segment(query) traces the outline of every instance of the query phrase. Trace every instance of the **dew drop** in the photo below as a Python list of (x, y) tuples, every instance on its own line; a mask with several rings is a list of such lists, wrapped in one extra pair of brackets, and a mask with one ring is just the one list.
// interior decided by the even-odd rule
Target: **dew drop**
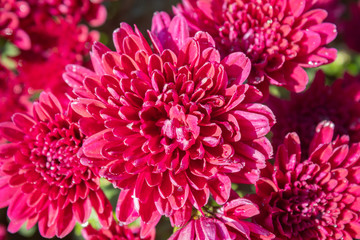
[(86, 222), (80, 225), (83, 227), (87, 227), (89, 224), (88, 220), (87, 222)]

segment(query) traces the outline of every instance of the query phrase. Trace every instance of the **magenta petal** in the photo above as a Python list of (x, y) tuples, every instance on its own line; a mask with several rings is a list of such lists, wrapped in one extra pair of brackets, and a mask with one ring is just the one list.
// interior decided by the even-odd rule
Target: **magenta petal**
[(228, 230), (225, 225), (225, 224), (218, 220), (214, 219), (204, 218), (200, 218), (196, 223), (196, 232), (199, 239), (214, 239), (218, 240), (223, 239), (230, 239), (229, 231)]
[(321, 38), (323, 39), (322, 42), (323, 44), (327, 44), (334, 40), (336, 37), (337, 36), (336, 25), (329, 23), (321, 23), (323, 24), (316, 25), (311, 27), (309, 30), (311, 30), (320, 34)]
[(133, 190), (128, 189), (130, 190), (122, 190), (120, 193), (116, 209), (116, 215), (119, 221), (125, 223), (123, 224), (128, 224), (132, 222), (139, 217), (139, 215), (138, 211), (135, 207), (135, 202), (134, 204), (135, 199), (133, 199)]
[(7, 139), (8, 141), (13, 142), (18, 142), (22, 140), (24, 136), (24, 132), (23, 134), (13, 123), (9, 122), (2, 122), (4, 123), (0, 123), (0, 136), (1, 136)]
[(176, 240), (187, 239), (191, 239), (189, 240), (195, 239), (195, 232), (194, 225), (194, 221), (190, 221), (187, 225), (180, 230), (176, 231), (169, 239), (170, 240)]
[(240, 52), (236, 52), (229, 55), (224, 58), (221, 62), (225, 67), (225, 69), (228, 74), (229, 81), (233, 84), (241, 84), (246, 80), (250, 73), (251, 67), (251, 63), (244, 53)]
[(231, 182), (230, 178), (225, 175), (222, 175), (218, 174), (216, 178), (213, 180), (209, 181), (209, 188), (212, 195), (217, 203), (221, 205), (225, 203), (228, 199), (230, 195), (231, 186)]
[(184, 46), (186, 41), (189, 36), (189, 31), (188, 26), (186, 21), (183, 17), (175, 16), (170, 22), (168, 30), (172, 37), (175, 41), (176, 46), (177, 44), (178, 49), (181, 49), (181, 46)]
[(312, 152), (321, 144), (326, 143), (330, 143), (333, 137), (335, 125), (330, 121), (322, 121), (322, 122), (318, 124), (316, 128), (316, 132), (310, 145), (310, 152)]
[(308, 82), (308, 78), (307, 74), (305, 70), (299, 66), (297, 66), (294, 64), (285, 64), (287, 65), (285, 69), (284, 77), (289, 80), (288, 86), (287, 87), (290, 91), (299, 92), (303, 91), (305, 89), (306, 85)]
[(301, 15), (305, 8), (306, 4), (306, 0), (289, 0), (288, 2), (290, 10), (296, 18), (297, 17), (300, 15)]
[(259, 214), (259, 210), (250, 200), (241, 198), (237, 198), (228, 202), (224, 205), (224, 209), (225, 215), (230, 216), (235, 216), (240, 219), (244, 219), (249, 218), (255, 215)]

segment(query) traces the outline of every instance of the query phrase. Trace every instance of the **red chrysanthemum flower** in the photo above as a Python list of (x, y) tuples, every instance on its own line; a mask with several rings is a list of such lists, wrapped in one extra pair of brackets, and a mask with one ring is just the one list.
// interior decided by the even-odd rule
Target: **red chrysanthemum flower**
[(190, 38), (186, 21), (179, 16), (171, 20), (167, 13), (156, 14), (153, 21), (157, 23), (150, 36), (154, 48), (153, 51), (140, 32), (124, 23), (114, 33), (115, 53), (99, 43), (94, 44), (91, 55), (95, 72), (76, 66), (69, 66), (65, 79), (79, 97), (72, 105), (73, 109), (83, 117), (80, 121), (80, 126), (83, 133), (89, 136), (83, 146), (82, 162), (102, 169), (102, 176), (113, 181), (116, 186), (123, 189), (120, 194), (117, 212), (120, 221), (128, 223), (141, 216), (142, 222), (149, 224), (142, 229), (144, 237), (147, 229), (157, 223), (161, 215), (171, 216), (172, 225), (183, 225), (190, 217), (193, 205), (198, 209), (207, 203), (210, 192), (220, 205), (227, 201), (232, 184), (226, 173), (240, 172), (236, 180), (248, 183), (256, 181), (260, 169), (265, 167), (265, 161), (272, 153), (271, 145), (265, 137), (274, 123), (273, 114), (265, 105), (253, 103), (261, 97), (261, 93), (255, 88), (243, 83), (250, 70), (249, 60), (241, 53), (234, 53), (221, 60), (213, 40), (207, 33), (201, 32)]
[(47, 15), (47, 17), (64, 17), (70, 22), (79, 22), (83, 19), (87, 22), (92, 26), (96, 27), (101, 25), (105, 22), (107, 15), (106, 7), (102, 5), (103, 0), (46, 0), (38, 1), (40, 0), (27, 0), (33, 10), (35, 15), (38, 14), (43, 16)]
[(76, 222), (85, 223), (89, 217), (93, 206), (98, 215), (100, 222), (104, 227), (108, 226), (112, 217), (112, 208), (99, 186), (99, 180), (89, 168), (81, 165), (79, 159), (76, 155), (84, 140), (84, 136), (79, 130), (76, 115), (70, 110), (64, 111), (58, 100), (52, 94), (42, 93), (38, 102), (34, 103), (33, 112), (34, 117), (18, 113), (13, 115), (12, 122), (4, 122), (0, 124), (0, 135), (12, 143), (0, 144), (0, 160), (2, 164), (0, 171), (0, 207), (8, 207), (7, 215), (11, 221), (8, 230), (15, 233), (26, 221), (28, 229), (38, 223), (41, 235), (49, 238), (55, 236), (62, 237), (70, 233)]
[(155, 233), (155, 228), (153, 228), (149, 235), (145, 238), (140, 238), (140, 227), (133, 227), (123, 226), (118, 224), (114, 221), (112, 221), (112, 223), (108, 229), (104, 229), (104, 228), (98, 230), (94, 229), (91, 225), (88, 226), (82, 230), (82, 236), (83, 236), (85, 240), (141, 240), (139, 239), (148, 240), (155, 240), (156, 232)]
[(290, 91), (300, 92), (304, 90), (308, 81), (308, 77), (303, 67), (311, 68), (332, 62), (336, 57), (336, 49), (326, 49), (325, 45), (332, 41), (337, 35), (335, 25), (323, 22), (327, 15), (326, 11), (320, 9), (310, 10), (314, 1), (306, 0), (192, 0), (183, 0), (181, 5), (174, 9), (175, 13), (183, 15), (187, 20), (192, 29), (206, 31), (212, 36), (217, 43), (217, 47), (223, 55), (238, 51), (245, 53), (251, 59), (252, 67), (249, 83), (257, 85), (266, 92), (268, 83), (286, 87)]
[(325, 86), (325, 75), (319, 71), (316, 75), (314, 81), (311, 86), (306, 92), (299, 94), (292, 94), (289, 100), (283, 100), (275, 97), (271, 97), (268, 104), (275, 114), (278, 123), (272, 129), (273, 134), (272, 141), (274, 147), (280, 145), (288, 132), (297, 132), (302, 142), (302, 150), (303, 154), (307, 154), (310, 143), (315, 133), (316, 124), (324, 120), (329, 120), (335, 123), (335, 135), (341, 135), (345, 134), (350, 136), (351, 142), (360, 142), (360, 81), (359, 77), (353, 77), (345, 74), (344, 79), (338, 79), (330, 86)]
[(332, 122), (324, 121), (318, 125), (315, 135), (310, 147), (311, 156), (306, 160), (301, 158), (300, 142), (296, 133), (289, 133), (286, 137), (283, 145), (279, 147), (276, 155), (274, 167), (270, 165), (256, 184), (256, 195), (249, 197), (261, 206), (260, 214), (254, 217), (254, 221), (275, 234), (277, 239), (290, 240), (351, 240), (355, 238), (360, 238), (360, 191), (359, 187), (360, 181), (360, 143), (348, 145), (348, 136), (337, 137), (333, 142), (334, 126)]
[(251, 239), (255, 240), (266, 239), (273, 239), (274, 235), (258, 225), (245, 220), (259, 214), (258, 208), (250, 201), (246, 199), (235, 197), (220, 208), (214, 210), (214, 213), (207, 213), (206, 216), (197, 216), (186, 224), (187, 225), (175, 232), (168, 240), (201, 240), (205, 239), (218, 240), (247, 240)]
[[(18, 74), (18, 81), (24, 83), (25, 87), (30, 93), (34, 90), (43, 90), (50, 91), (58, 97), (62, 97), (70, 89), (63, 80), (62, 75), (67, 64), (71, 64), (90, 65), (86, 61), (93, 42), (99, 39), (99, 33), (96, 31), (89, 31), (85, 25), (76, 25), (60, 18), (56, 20), (50, 19), (44, 22), (39, 22), (27, 29), (30, 34), (32, 44), (32, 48), (27, 51), (22, 51), (20, 55), (16, 57), (18, 64), (17, 68)], [(52, 30), (57, 28), (57, 32)]]
[[(66, 19), (67, 22), (76, 25), (83, 19), (93, 26), (99, 26), (105, 22), (107, 13), (105, 6), (102, 5), (103, 0), (59, 0), (61, 1), (45, 0), (41, 1), (37, 0), (17, 1), (19, 0), (0, 0), (0, 36), (8, 39), (21, 49), (25, 50), (29, 50), (34, 47), (33, 44), (32, 33), (30, 29), (36, 26), (42, 26), (44, 23), (53, 21), (59, 19)], [(51, 29), (47, 34), (54, 31), (57, 27)], [(42, 30), (46, 33), (46, 28)], [(60, 30), (54, 32), (61, 32)], [(65, 36), (72, 36), (70, 34)]]
[(30, 6), (26, 1), (8, 0), (0, 0), (0, 37), (4, 37), (4, 38), (8, 39), (21, 49), (29, 50), (31, 46), (31, 42), (29, 37), (25, 30), (21, 29), (21, 21), (29, 15), (30, 10)]

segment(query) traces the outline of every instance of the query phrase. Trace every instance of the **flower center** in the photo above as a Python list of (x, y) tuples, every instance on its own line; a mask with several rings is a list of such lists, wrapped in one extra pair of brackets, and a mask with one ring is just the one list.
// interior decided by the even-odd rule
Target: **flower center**
[(200, 128), (197, 124), (197, 118), (193, 115), (185, 115), (183, 106), (177, 105), (170, 108), (169, 115), (169, 119), (165, 120), (161, 131), (163, 135), (170, 139), (175, 141), (178, 145), (181, 150), (186, 150), (190, 148), (194, 144), (196, 139), (200, 133)]
[[(291, 226), (291, 231), (293, 236), (297, 236), (312, 228), (319, 226), (332, 226), (336, 225), (336, 220), (339, 213), (339, 209), (335, 209), (329, 202), (329, 197), (322, 191), (321, 187), (316, 184), (309, 184), (304, 181), (299, 181), (294, 183), (294, 187), (283, 192), (283, 196), (285, 199), (279, 202), (278, 207), (284, 210), (286, 216), (282, 216), (288, 220), (284, 223)], [(286, 205), (282, 201), (287, 201)], [(285, 196), (289, 196), (287, 200)]]
[(28, 144), (30, 144), (31, 154), (30, 159), (35, 166), (35, 170), (47, 181), (56, 185), (63, 184), (62, 180), (71, 177), (76, 170), (86, 168), (79, 165), (76, 154), (81, 146), (81, 136), (79, 130), (64, 120), (64, 126), (60, 128), (49, 123), (45, 124), (41, 123), (41, 127), (44, 131), (36, 135), (35, 139)]

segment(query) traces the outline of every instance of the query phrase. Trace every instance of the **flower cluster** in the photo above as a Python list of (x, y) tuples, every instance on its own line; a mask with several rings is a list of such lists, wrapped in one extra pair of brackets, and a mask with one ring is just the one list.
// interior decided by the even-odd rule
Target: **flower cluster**
[[(100, 32), (89, 29), (104, 23), (107, 17), (105, 5), (109, 6), (109, 16), (114, 16), (113, 2), (100, 0), (0, 0), (0, 49), (5, 49), (0, 59), (0, 208), (7, 208), (8, 223), (0, 222), (0, 231), (5, 223), (8, 232), (13, 233), (34, 227), (45, 238), (62, 238), (74, 233), (71, 238), (91, 240), (154, 240), (167, 238), (171, 240), (269, 239), (294, 240), (351, 240), (360, 236), (360, 74), (359, 58), (351, 51), (332, 42), (337, 36), (337, 24), (350, 48), (357, 50), (356, 35), (345, 35), (356, 15), (347, 22), (340, 18), (359, 9), (336, 0), (183, 0), (173, 8), (173, 14), (155, 12), (147, 34), (123, 21), (112, 34), (114, 49), (99, 42)], [(340, 60), (321, 70), (304, 70), (332, 63), (337, 56), (337, 49), (328, 47), (330, 43), (339, 48)], [(350, 73), (342, 75), (347, 66)]]

